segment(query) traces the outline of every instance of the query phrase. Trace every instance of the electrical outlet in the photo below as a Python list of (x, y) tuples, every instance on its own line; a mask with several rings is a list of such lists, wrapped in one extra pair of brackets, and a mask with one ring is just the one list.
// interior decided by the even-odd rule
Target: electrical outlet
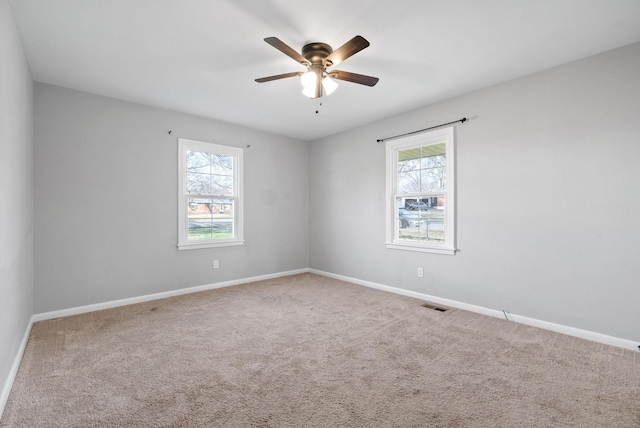
[(422, 278), (423, 276), (424, 278), (424, 273), (423, 268), (418, 268), (418, 277)]
[(215, 270), (216, 269), (219, 268), (219, 262), (218, 260), (214, 260), (213, 266)]

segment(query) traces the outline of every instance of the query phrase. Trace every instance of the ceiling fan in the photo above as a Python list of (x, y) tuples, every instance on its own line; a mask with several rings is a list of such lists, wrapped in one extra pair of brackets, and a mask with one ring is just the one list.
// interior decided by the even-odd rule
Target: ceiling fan
[(361, 36), (357, 35), (335, 51), (327, 43), (315, 42), (306, 44), (299, 53), (294, 50), (276, 37), (268, 37), (263, 40), (305, 67), (308, 71), (293, 72), (255, 79), (257, 83), (262, 83), (290, 77), (301, 77), (303, 88), (303, 94), (311, 98), (319, 98), (323, 96), (323, 91), (327, 96), (338, 86), (334, 79), (347, 81), (372, 87), (376, 85), (379, 78), (338, 70), (326, 70), (337, 65), (370, 45), (368, 41)]

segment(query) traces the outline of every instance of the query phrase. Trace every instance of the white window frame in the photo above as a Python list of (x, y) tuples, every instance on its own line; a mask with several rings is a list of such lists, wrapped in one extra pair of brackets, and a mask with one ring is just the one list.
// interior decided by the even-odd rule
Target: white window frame
[[(178, 240), (177, 248), (180, 250), (244, 245), (243, 230), (243, 150), (240, 148), (211, 143), (179, 138), (178, 143)], [(234, 194), (230, 196), (226, 195), (220, 197), (234, 199), (234, 234), (232, 238), (192, 241), (188, 241), (188, 199), (195, 196), (187, 193), (187, 171), (186, 158), (189, 151), (203, 152), (233, 157), (233, 184)]]
[[(455, 150), (454, 127), (447, 127), (402, 138), (386, 141), (386, 243), (386, 248), (439, 254), (456, 255), (455, 222), (456, 217), (455, 206)], [(398, 209), (396, 201), (396, 197), (409, 197), (413, 194), (401, 194), (397, 193), (398, 183), (398, 153), (403, 150), (445, 142), (446, 150), (446, 177), (447, 181), (446, 190), (437, 192), (445, 195), (445, 241), (441, 243), (429, 242), (419, 242), (398, 238), (398, 223), (397, 219)], [(424, 195), (424, 193), (416, 193), (416, 195)]]

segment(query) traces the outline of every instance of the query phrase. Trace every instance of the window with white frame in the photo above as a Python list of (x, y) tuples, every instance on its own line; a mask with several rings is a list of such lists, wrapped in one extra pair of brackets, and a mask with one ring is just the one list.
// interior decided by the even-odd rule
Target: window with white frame
[(243, 150), (239, 148), (185, 139), (178, 139), (179, 152), (178, 233), (178, 250), (238, 245), (243, 245), (243, 220), (242, 178)]
[(435, 253), (454, 255), (455, 251), (455, 218), (454, 127), (449, 127), (386, 142), (387, 174), (387, 233), (386, 248)]

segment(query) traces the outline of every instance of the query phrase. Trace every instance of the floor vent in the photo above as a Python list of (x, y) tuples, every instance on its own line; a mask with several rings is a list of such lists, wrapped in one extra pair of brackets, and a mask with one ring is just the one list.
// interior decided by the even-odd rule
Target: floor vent
[(420, 306), (430, 309), (435, 310), (441, 312), (445, 312), (449, 309), (448, 308), (437, 306), (433, 304), (429, 303), (424, 303)]

